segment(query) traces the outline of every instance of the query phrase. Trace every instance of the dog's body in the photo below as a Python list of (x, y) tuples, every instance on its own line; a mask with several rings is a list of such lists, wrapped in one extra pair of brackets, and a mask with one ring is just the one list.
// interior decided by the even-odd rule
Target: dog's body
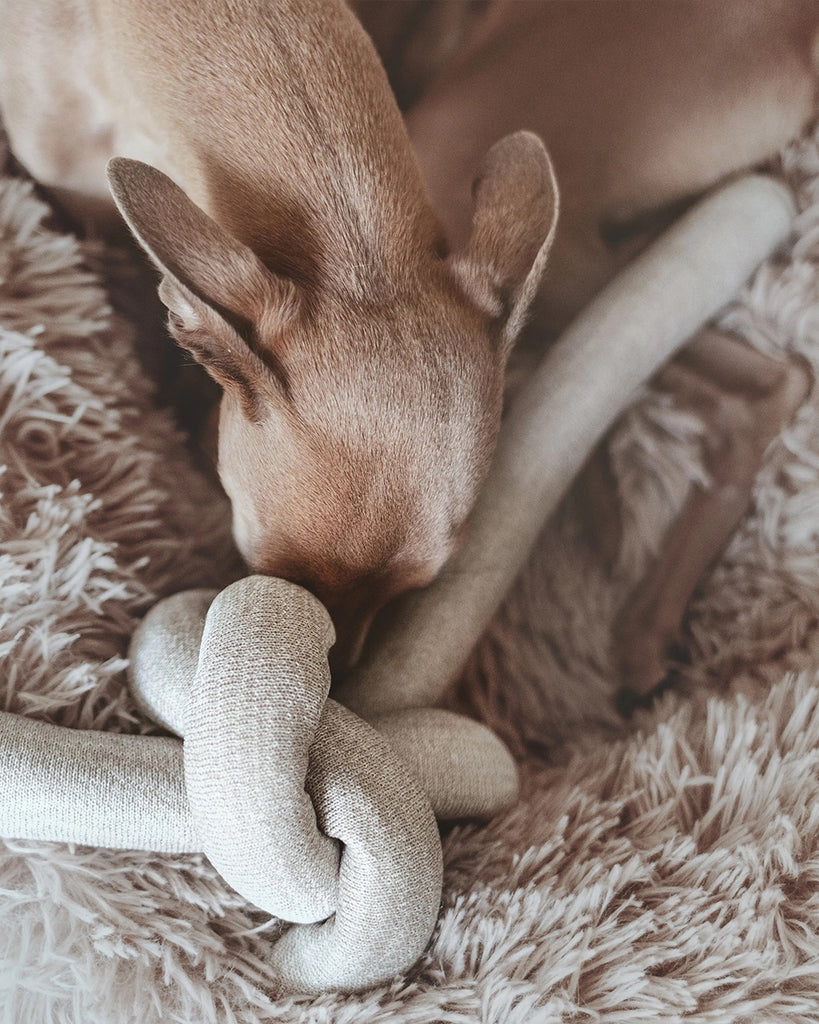
[(560, 223), (533, 320), (539, 329), (558, 330), (608, 281), (633, 251), (632, 227), (639, 233), (659, 210), (674, 210), (727, 176), (762, 163), (802, 132), (819, 110), (819, 4), (812, 0), (495, 0), (409, 110), (406, 121), (435, 207), (453, 244), (466, 237), (470, 222), (469, 192), (475, 161), (491, 141), (516, 128), (526, 128), (544, 138), (555, 168), (561, 195)]
[[(802, 130), (816, 110), (818, 5), (812, 0), (622, 0), (446, 1), (440, 5), (454, 45), (423, 50), (407, 122), (436, 211), (457, 254), (448, 258), (394, 101), (369, 42), (340, 1), (191, 0), (2, 0), (0, 101), (16, 154), (34, 175), (86, 209), (105, 202), (104, 162), (115, 153), (140, 159), (172, 176), (194, 203), (148, 167), (119, 163), (111, 174), (114, 192), (127, 221), (165, 275), (161, 291), (176, 335), (225, 387), (220, 433), (221, 473), (234, 505), (237, 538), (252, 567), (307, 583), (326, 601), (343, 630), (402, 589), (428, 580), (444, 562), (486, 468), (499, 418), (503, 363), (535, 289), (550, 245), (556, 202), (548, 163), (530, 136), (519, 135), (492, 150), (477, 181), (474, 218), (469, 186), (484, 152), (503, 135), (521, 127), (541, 134), (554, 153), (565, 199), (555, 253), (529, 334), (558, 329), (615, 271), (668, 212), (728, 174), (762, 161)], [(354, 5), (389, 43), (389, 61), (402, 63), (391, 19), (405, 24), (409, 5), (364, 2)], [(776, 428), (793, 405), (793, 380), (755, 367), (789, 401), (771, 406)], [(695, 540), (704, 564), (714, 548)]]

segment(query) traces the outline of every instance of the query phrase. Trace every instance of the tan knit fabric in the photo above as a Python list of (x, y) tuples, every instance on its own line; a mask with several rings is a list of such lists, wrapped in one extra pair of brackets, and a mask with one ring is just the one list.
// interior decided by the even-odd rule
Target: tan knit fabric
[(275, 967), (283, 985), (296, 991), (359, 988), (387, 979), (413, 963), (426, 946), (436, 920), (442, 884), (441, 849), (432, 808), (444, 816), (487, 816), (515, 801), (518, 775), (506, 748), (484, 727), (451, 713), (429, 709), (385, 716), (377, 724), (387, 738), (327, 696), (330, 680), (326, 654), (335, 637), (326, 610), (310, 593), (291, 583), (267, 577), (247, 577), (219, 593), (188, 590), (155, 605), (136, 632), (131, 649), (131, 686), (144, 710), (185, 737), (185, 775), (195, 829), (209, 858), (232, 886), (257, 905), (288, 921), (325, 923), (290, 929), (276, 945)]
[(518, 794), (518, 776), (515, 764), (502, 742), (484, 725), (451, 712), (432, 708), (406, 710), (372, 718), (372, 725), (387, 741), (403, 762), (422, 783), (424, 791), (439, 821), (468, 817), (488, 818), (513, 804)]
[(330, 684), (327, 654), (335, 635), (327, 612), (310, 593), (285, 581), (257, 576), (240, 580), (218, 595), (207, 614), (199, 662), (185, 723), (185, 778), (194, 822), (204, 841), (203, 850), (225, 879), (254, 904), (288, 921), (307, 922), (326, 919), (336, 907), (339, 845), (318, 831), (312, 802), (304, 789), (309, 755)]
[[(129, 654), (129, 677), (132, 682), (131, 691), (143, 712), (163, 727), (180, 736), (185, 735), (185, 723), (192, 683), (197, 670), (206, 614), (218, 591), (211, 589), (186, 590), (163, 600), (159, 612), (156, 606), (145, 616), (133, 634)], [(186, 681), (171, 687), (168, 680)]]
[(3, 798), (0, 807), (0, 836), (57, 841), (122, 849), (150, 849), (158, 852), (179, 853), (201, 849), (201, 840), (195, 835), (185, 792), (181, 744), (172, 738), (123, 735), (111, 732), (68, 729), (0, 711), (0, 776)]
[[(288, 921), (329, 921), (315, 928), (292, 928), (276, 946), (276, 967), (283, 985), (298, 991), (364, 987), (391, 976), (415, 961), (428, 941), (437, 916), (442, 880), (442, 856), (434, 816), (421, 788), (385, 741), (362, 721), (333, 702), (325, 703), (330, 682), (327, 653), (335, 635), (324, 607), (304, 589), (278, 579), (251, 576), (225, 589), (211, 604), (202, 633), (201, 618), (208, 594), (178, 595), (155, 610), (137, 636), (133, 660), (135, 689), (139, 692), (141, 671), (155, 673), (145, 683), (161, 720), (185, 722), (185, 773), (192, 814), (206, 853), (228, 882), (255, 904)], [(201, 653), (192, 687), (185, 676), (193, 664), (193, 645), (201, 632)]]

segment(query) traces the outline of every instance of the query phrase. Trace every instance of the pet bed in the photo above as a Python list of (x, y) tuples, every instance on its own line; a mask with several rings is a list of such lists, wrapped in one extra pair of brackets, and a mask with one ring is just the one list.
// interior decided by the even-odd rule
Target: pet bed
[[(623, 507), (624, 538), (618, 566), (607, 572), (584, 537), (571, 497), (562, 504), (449, 698), (451, 706), (474, 713), (503, 737), (517, 756), (523, 782), (520, 802), (487, 825), (460, 824), (444, 831), (444, 899), (432, 943), (411, 973), (363, 994), (277, 997), (271, 986), (266, 954), (282, 929), (228, 889), (205, 859), (8, 840), (0, 843), (0, 1020), (12, 1024), (163, 1022), (441, 1022), (660, 1021), (816, 1021), (819, 1013), (819, 404), (812, 394), (781, 440), (788, 458), (771, 460), (758, 479), (752, 509), (690, 609), (672, 690), (626, 724), (615, 713), (608, 644), (613, 618), (691, 486), (703, 486), (700, 423), (649, 389), (609, 439)], [(41, 224), (48, 211), (25, 181), (3, 177), (0, 183), (0, 683), (3, 709), (72, 727), (134, 732), (149, 730), (125, 687), (125, 650), (135, 625), (160, 596), (188, 587), (223, 587), (237, 572), (224, 499), (202, 474), (168, 411), (160, 408), (135, 356), (136, 330), (110, 309), (91, 265), (101, 257)], [(808, 138), (784, 156), (780, 175), (793, 187), (800, 209), (794, 242), (759, 271), (721, 321), (763, 351), (799, 353), (816, 371), (819, 349), (819, 143)]]

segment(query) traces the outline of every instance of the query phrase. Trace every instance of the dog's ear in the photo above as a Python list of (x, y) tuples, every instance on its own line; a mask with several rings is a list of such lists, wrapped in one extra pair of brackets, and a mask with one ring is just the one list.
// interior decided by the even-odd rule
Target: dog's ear
[(541, 140), (530, 132), (520, 131), (502, 139), (491, 148), (483, 162), (473, 185), (474, 210), (472, 235), (465, 249), (451, 257), (453, 269), (472, 298), (489, 313), (496, 325), (502, 356), (507, 356), (524, 322), (528, 308), (539, 285), (555, 233), (559, 204), (557, 183), (550, 159)]
[(107, 166), (108, 180), (116, 204), (133, 233), (164, 276), (158, 291), (168, 310), (171, 333), (223, 387), (238, 394), (250, 416), (256, 414), (262, 393), (286, 395), (288, 385), (274, 356), (261, 357), (255, 345), (260, 323), (264, 322), (266, 338), (295, 316), (299, 303), (296, 284), (267, 270), (252, 250), (226, 232), (161, 171), (135, 160), (114, 157)]

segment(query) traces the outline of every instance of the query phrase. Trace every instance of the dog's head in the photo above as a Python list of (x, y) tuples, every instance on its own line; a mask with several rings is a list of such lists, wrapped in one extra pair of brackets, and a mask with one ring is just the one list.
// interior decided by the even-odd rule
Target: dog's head
[(553, 233), (557, 202), (553, 174), (543, 146), (534, 136), (519, 132), (492, 148), (476, 181), (473, 235), (465, 251), (446, 257), (431, 251), (380, 277), (390, 283), (383, 291), (343, 295), (272, 272), (249, 248), (221, 228), (161, 172), (135, 161), (116, 159), (108, 168), (112, 191), (132, 230), (163, 273), (160, 295), (168, 308), (171, 333), (224, 388), (219, 427), (219, 474), (232, 502), (235, 540), (252, 571), (289, 578), (313, 591), (329, 608), (339, 634), (335, 660), (350, 663), (375, 612), (399, 592), (431, 582), (454, 549), (489, 463), (499, 425), (505, 361), (539, 281)]

